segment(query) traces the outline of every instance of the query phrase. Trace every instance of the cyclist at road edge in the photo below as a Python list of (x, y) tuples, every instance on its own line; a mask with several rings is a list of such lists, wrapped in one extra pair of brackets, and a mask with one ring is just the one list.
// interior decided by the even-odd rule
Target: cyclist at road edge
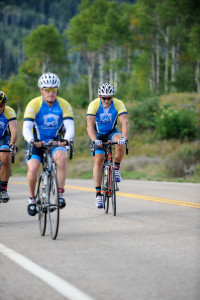
[[(89, 104), (87, 114), (87, 131), (90, 138), (91, 150), (92, 148), (92, 143), (95, 142), (95, 151), (93, 171), (93, 175), (96, 191), (96, 204), (97, 208), (103, 208), (103, 201), (101, 193), (102, 167), (103, 167), (104, 157), (105, 154), (102, 148), (102, 141), (105, 142), (109, 140), (119, 143), (115, 147), (115, 160), (114, 164), (116, 180), (117, 182), (121, 182), (120, 168), (120, 164), (123, 158), (124, 154), (124, 145), (127, 140), (129, 128), (128, 113), (125, 106), (123, 102), (113, 97), (115, 92), (114, 87), (110, 84), (106, 83), (99, 86), (98, 91), (99, 98), (95, 99)], [(121, 133), (117, 127), (117, 122), (118, 118), (122, 126), (122, 131)]]
[[(17, 122), (16, 115), (15, 111), (10, 107), (6, 105), (5, 105), (7, 101), (7, 95), (2, 91), (0, 91), (0, 149), (3, 150), (14, 149), (14, 150), (16, 154), (16, 144), (18, 136)], [(1, 168), (1, 200), (6, 203), (10, 198), (7, 192), (8, 181), (11, 173), (11, 153), (7, 152), (0, 152)]]

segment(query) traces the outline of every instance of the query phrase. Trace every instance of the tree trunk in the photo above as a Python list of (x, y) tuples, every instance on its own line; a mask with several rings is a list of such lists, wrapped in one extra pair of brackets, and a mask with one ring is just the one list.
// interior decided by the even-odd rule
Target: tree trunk
[(100, 85), (103, 84), (104, 80), (104, 75), (103, 77), (104, 73), (103, 71), (104, 61), (104, 57), (102, 52), (98, 52), (99, 68), (99, 83)]
[(131, 71), (131, 48), (132, 47), (128, 46), (127, 51), (127, 74), (130, 75)]
[(200, 60), (198, 60), (197, 63), (196, 68), (195, 81), (197, 85), (197, 93), (200, 93)]
[(113, 68), (114, 54), (114, 47), (111, 47), (110, 50), (110, 57), (109, 72), (109, 83), (112, 84), (113, 82)]
[(149, 86), (151, 93), (153, 93), (155, 89), (155, 60), (154, 51), (152, 48), (151, 57), (151, 75), (149, 81), (149, 85), (151, 86)]
[(169, 44), (169, 27), (166, 28), (165, 41), (165, 45), (166, 43), (165, 50), (165, 81), (164, 86), (166, 95), (168, 92), (168, 73), (169, 57), (169, 48), (168, 50)]
[(155, 79), (156, 87), (156, 93), (159, 94), (160, 77), (160, 50), (159, 39), (159, 35), (160, 34), (156, 33), (156, 75)]
[[(114, 73), (114, 84), (115, 90), (117, 90), (118, 82), (118, 70), (116, 65), (115, 64)], [(116, 62), (117, 58), (117, 47), (114, 47), (114, 62)]]
[(176, 62), (176, 73), (178, 73), (179, 69), (180, 55), (180, 39), (178, 36), (176, 46), (176, 58), (175, 56)]
[(93, 99), (93, 76), (94, 72), (95, 58), (95, 52), (93, 51), (88, 51), (87, 53), (87, 57), (88, 73), (88, 81), (89, 97), (89, 101), (90, 103)]
[(176, 90), (174, 85), (175, 81), (176, 67), (176, 49), (175, 45), (172, 45), (172, 51), (171, 49), (172, 53), (172, 57), (171, 72), (171, 76), (172, 88), (172, 92), (176, 92), (174, 91)]

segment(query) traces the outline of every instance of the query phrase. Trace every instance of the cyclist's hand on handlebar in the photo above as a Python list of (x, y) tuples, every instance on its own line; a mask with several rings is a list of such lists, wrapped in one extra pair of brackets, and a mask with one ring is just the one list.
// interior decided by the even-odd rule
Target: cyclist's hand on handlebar
[(39, 140), (34, 140), (34, 145), (37, 149), (38, 148), (42, 147), (42, 143), (45, 143)]
[(120, 137), (122, 138), (118, 139), (118, 144), (120, 145), (124, 145), (125, 144), (127, 139), (125, 138), (127, 137)]
[(60, 139), (60, 141), (58, 141), (58, 146), (63, 147), (67, 146), (69, 144), (68, 140), (64, 139)]
[(97, 146), (102, 146), (102, 141), (97, 139), (98, 140), (94, 140), (94, 144)]
[(18, 148), (14, 143), (10, 143), (9, 146), (10, 152), (11, 150), (14, 155), (15, 155), (18, 150)]

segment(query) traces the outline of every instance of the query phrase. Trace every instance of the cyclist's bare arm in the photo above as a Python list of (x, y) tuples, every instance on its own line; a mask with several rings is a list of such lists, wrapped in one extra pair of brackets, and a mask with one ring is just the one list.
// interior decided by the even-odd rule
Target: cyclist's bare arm
[(11, 136), (10, 142), (11, 144), (15, 144), (17, 142), (18, 134), (17, 124), (17, 120), (12, 120), (10, 121), (9, 122), (9, 128)]
[(95, 126), (95, 121), (96, 117), (94, 116), (87, 116), (87, 131), (89, 136), (92, 141), (96, 140), (96, 136), (95, 129), (94, 130)]
[(123, 114), (119, 116), (119, 122), (121, 123), (122, 127), (122, 136), (126, 138), (128, 137), (129, 127), (128, 115), (127, 114)]

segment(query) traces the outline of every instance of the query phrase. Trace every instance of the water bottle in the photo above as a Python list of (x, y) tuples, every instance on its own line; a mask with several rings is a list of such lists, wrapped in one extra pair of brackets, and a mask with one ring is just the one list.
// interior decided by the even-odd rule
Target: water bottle
[(105, 174), (107, 177), (108, 173), (107, 164), (105, 167)]

